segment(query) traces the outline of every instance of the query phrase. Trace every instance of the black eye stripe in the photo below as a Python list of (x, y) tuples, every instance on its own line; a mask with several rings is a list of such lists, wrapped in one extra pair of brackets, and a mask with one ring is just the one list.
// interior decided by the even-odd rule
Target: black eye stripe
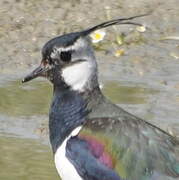
[(71, 55), (72, 51), (62, 51), (60, 54), (60, 59), (65, 62), (70, 62), (71, 60)]

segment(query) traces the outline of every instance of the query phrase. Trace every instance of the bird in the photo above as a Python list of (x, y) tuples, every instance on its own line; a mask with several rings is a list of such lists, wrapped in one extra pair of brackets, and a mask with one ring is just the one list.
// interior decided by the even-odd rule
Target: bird
[(133, 17), (114, 19), (80, 31), (64, 34), (56, 37), (48, 41), (42, 48), (42, 58), (40, 66), (26, 76), (22, 82), (27, 82), (40, 76), (48, 79), (53, 85), (53, 96), (49, 114), (49, 135), (53, 153), (56, 168), (62, 180), (157, 180), (173, 180), (179, 178), (179, 141), (173, 136), (156, 126), (126, 111), (117, 105), (111, 102), (108, 98), (104, 96), (99, 86), (97, 61), (91, 41), (90, 34), (95, 31), (109, 26), (126, 24), (137, 25), (141, 25), (131, 20), (145, 16), (144, 15), (133, 16)]

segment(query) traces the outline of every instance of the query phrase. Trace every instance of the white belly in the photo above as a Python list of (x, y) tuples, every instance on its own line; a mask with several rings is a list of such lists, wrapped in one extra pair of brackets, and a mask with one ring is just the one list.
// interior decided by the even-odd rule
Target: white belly
[[(65, 154), (66, 154), (66, 145), (69, 138), (66, 138), (59, 148), (57, 150), (55, 154), (54, 161), (55, 159), (55, 165), (58, 172), (62, 180), (83, 180), (78, 174), (75, 168), (67, 158)], [(72, 132), (72, 136), (77, 134), (81, 128), (80, 126), (79, 128), (78, 128)]]

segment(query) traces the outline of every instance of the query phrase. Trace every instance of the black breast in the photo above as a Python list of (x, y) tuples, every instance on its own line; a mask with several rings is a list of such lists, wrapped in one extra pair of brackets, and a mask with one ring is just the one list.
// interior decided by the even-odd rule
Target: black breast
[(49, 122), (50, 140), (53, 150), (54, 153), (56, 150), (60, 145), (71, 133), (76, 127), (80, 126), (85, 122), (86, 118), (85, 118), (88, 112), (87, 108), (87, 104), (80, 94), (70, 90), (67, 90), (67, 91), (63, 93), (57, 92), (54, 93), (54, 97), (52, 103), (49, 116)]

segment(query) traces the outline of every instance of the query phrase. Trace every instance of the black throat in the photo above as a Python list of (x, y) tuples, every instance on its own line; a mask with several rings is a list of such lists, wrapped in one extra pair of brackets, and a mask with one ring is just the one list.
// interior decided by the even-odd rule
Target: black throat
[(73, 91), (68, 88), (64, 88), (56, 86), (55, 88), (54, 86), (54, 95), (51, 106), (49, 116), (49, 128), (50, 140), (52, 147), (54, 153), (55, 153), (58, 147), (62, 144), (65, 139), (69, 137), (72, 131), (76, 128), (83, 125), (84, 124), (86, 120), (86, 116), (88, 112), (87, 107), (87, 103), (81, 95), (77, 92)]
[[(49, 119), (49, 128), (50, 140), (54, 154), (57, 149), (61, 144), (71, 133), (75, 128), (85, 123), (87, 119), (106, 117), (114, 117), (119, 116), (125, 112), (117, 106), (113, 104), (105, 98), (100, 89), (99, 86), (93, 87), (92, 89), (88, 89), (84, 92), (81, 93), (76, 91), (71, 90), (70, 88), (62, 84), (55, 84), (54, 87), (54, 94), (50, 110)], [(89, 112), (88, 117), (85, 115)]]

